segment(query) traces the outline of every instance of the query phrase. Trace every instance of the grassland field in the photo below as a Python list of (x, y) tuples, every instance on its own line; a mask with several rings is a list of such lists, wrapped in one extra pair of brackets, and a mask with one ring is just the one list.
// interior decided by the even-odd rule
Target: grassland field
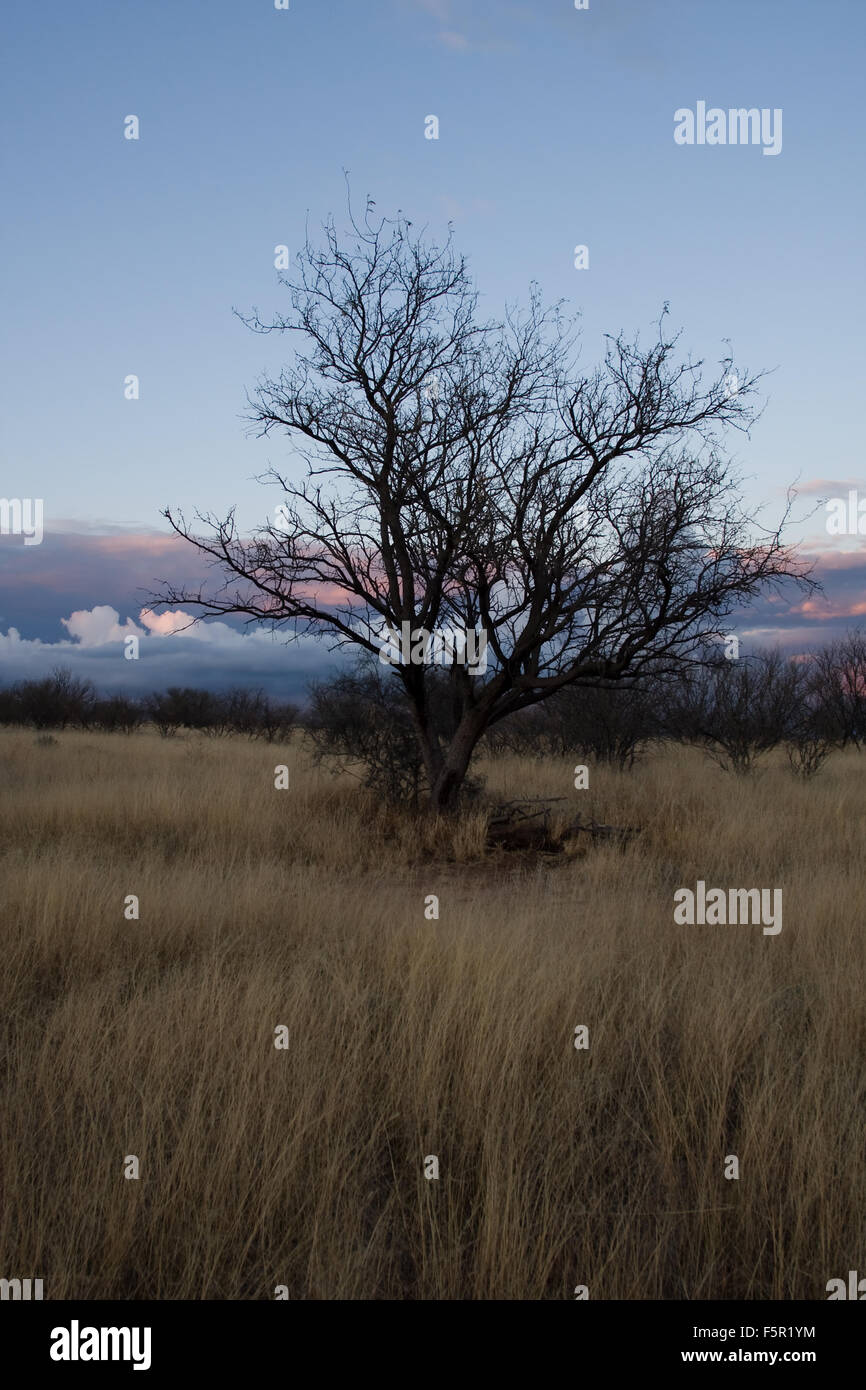
[[(62, 732), (38, 743), (33, 731), (0, 729), (0, 1018), (0, 1273), (44, 1279), (45, 1298), (272, 1299), (279, 1285), (294, 1299), (572, 1299), (579, 1284), (595, 1299), (824, 1298), (827, 1280), (866, 1267), (866, 863), (866, 754), (836, 752), (813, 781), (796, 781), (782, 758), (748, 779), (728, 776), (694, 749), (658, 748), (627, 772), (591, 766), (589, 790), (573, 789), (573, 759), (490, 758), (479, 763), (490, 800), (565, 796), (561, 810), (641, 829), (625, 848), (588, 839), (560, 856), (490, 850), (483, 804), (438, 823), (385, 808), (353, 778), (316, 768), (300, 732), (283, 746), (226, 738)], [(677, 926), (673, 892), (700, 880), (724, 886), (782, 888), (785, 925), (776, 937), (755, 926)], [(275, 790), (274, 767), (289, 765), (289, 789)], [(738, 1156), (740, 1178), (725, 1179), (727, 1156)], [(436, 1155), (439, 1179), (425, 1178), (424, 1159)], [(138, 1180), (123, 1176), (129, 1155), (139, 1158)], [(140, 902), (137, 921), (123, 914), (129, 894)], [(574, 1048), (578, 1026), (588, 1028), (589, 1047)], [(438, 898), (438, 920), (424, 915), (430, 894)]]

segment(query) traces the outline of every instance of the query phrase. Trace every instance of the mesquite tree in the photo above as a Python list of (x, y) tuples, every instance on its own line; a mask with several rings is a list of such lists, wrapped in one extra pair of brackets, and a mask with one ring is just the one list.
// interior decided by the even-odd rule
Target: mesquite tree
[(223, 582), (193, 590), (164, 587), (156, 601), (194, 606), (198, 616), (240, 614), (295, 636), (312, 631), (381, 655), (385, 631), (479, 633), (486, 642), (486, 670), (470, 669), (456, 645), (449, 672), (453, 716), (444, 735), (429, 700), (436, 668), (403, 648), (392, 672), (405, 694), (425, 772), (430, 806), (438, 812), (455, 807), (477, 741), (490, 726), (570, 685), (606, 683), (638, 676), (645, 665), (688, 660), (733, 609), (785, 577), (812, 583), (781, 540), (782, 525), (759, 530), (743, 508), (734, 471), (719, 449), (724, 427), (749, 428), (758, 377), (735, 373), (729, 355), (706, 386), (701, 363), (682, 358), (662, 314), (650, 345), (610, 337), (602, 366), (586, 374), (576, 366), (577, 334), (558, 306), (545, 309), (535, 288), (524, 311), (508, 310), (500, 322), (481, 321), (473, 282), (453, 243), (429, 244), (404, 217), (378, 219), (371, 201), (343, 240), (329, 219), (321, 246), (305, 245), (295, 278), (281, 277), (292, 308), (264, 322), (256, 312), (243, 319), (254, 331), (287, 333), (295, 350), (279, 377), (263, 379), (249, 399), (254, 433), (287, 432), (304, 465), (299, 479), (274, 469), (264, 476), (282, 493), (273, 518), (251, 537), (240, 533), (232, 510), (225, 519), (164, 512), (174, 529), (218, 565)]

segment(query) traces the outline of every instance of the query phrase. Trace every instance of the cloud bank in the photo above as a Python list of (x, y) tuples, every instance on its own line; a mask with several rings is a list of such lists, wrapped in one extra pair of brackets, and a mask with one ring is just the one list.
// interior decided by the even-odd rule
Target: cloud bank
[[(47, 532), (42, 545), (24, 548), (13, 538), (0, 536), (0, 687), (22, 679), (40, 678), (59, 665), (93, 681), (99, 691), (141, 693), (177, 684), (221, 690), (235, 686), (260, 687), (276, 698), (302, 699), (310, 680), (321, 678), (345, 665), (350, 654), (329, 651), (329, 643), (306, 636), (290, 642), (264, 628), (246, 629), (240, 620), (192, 622), (192, 615), (181, 611), (152, 613), (146, 599), (165, 577), (180, 585), (199, 585), (208, 575), (199, 553), (173, 535), (84, 526), (77, 531)], [(767, 595), (728, 624), (748, 646), (778, 645), (791, 652), (806, 651), (840, 635), (848, 628), (866, 624), (866, 544), (860, 537), (833, 546), (816, 534), (800, 550), (813, 564), (825, 591), (807, 598), (792, 586)], [(124, 638), (139, 638), (139, 660), (125, 660)], [(834, 485), (832, 480), (817, 479), (807, 486), (818, 495)]]
[[(345, 656), (328, 652), (326, 645), (306, 636), (287, 642), (286, 636), (259, 629), (243, 632), (221, 621), (205, 621), (190, 628), (191, 616), (181, 611), (154, 614), (143, 608), (136, 621), (128, 617), (122, 623), (118, 611), (109, 605), (99, 605), (89, 610), (77, 610), (62, 621), (70, 638), (54, 642), (24, 638), (14, 626), (0, 636), (0, 684), (7, 685), (19, 680), (42, 678), (59, 665), (93, 681), (100, 692), (140, 694), (174, 685), (193, 686), (218, 691), (239, 687), (260, 688), (277, 698), (303, 700), (309, 680), (323, 677), (346, 662)], [(126, 637), (138, 637), (138, 659), (126, 659)]]

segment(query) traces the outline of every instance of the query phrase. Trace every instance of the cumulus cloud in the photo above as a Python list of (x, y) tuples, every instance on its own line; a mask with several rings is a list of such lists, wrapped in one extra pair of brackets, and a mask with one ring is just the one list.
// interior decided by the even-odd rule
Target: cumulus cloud
[[(142, 608), (137, 622), (128, 616), (122, 623), (118, 611), (109, 605), (98, 605), (89, 610), (77, 610), (61, 621), (70, 638), (54, 642), (23, 638), (15, 626), (0, 634), (0, 685), (24, 679), (39, 679), (58, 667), (69, 668), (75, 675), (91, 679), (100, 691), (144, 693), (171, 685), (190, 685), (217, 691), (237, 686), (261, 688), (280, 698), (303, 699), (310, 679), (323, 677), (346, 660), (312, 638), (303, 636), (287, 642), (285, 633), (276, 636), (262, 627), (243, 632), (221, 621), (208, 621), (191, 626), (192, 616), (181, 610), (158, 614)], [(132, 634), (139, 638), (139, 659), (126, 659), (124, 639)]]
[[(143, 608), (139, 618), (149, 632), (159, 636), (166, 636), (186, 631), (202, 640), (214, 640), (208, 637), (209, 625), (191, 625), (193, 621), (190, 615), (180, 610), (168, 611), (158, 614)], [(225, 623), (213, 626), (226, 627)]]
[(145, 636), (145, 630), (140, 628), (129, 618), (121, 626), (118, 612), (106, 604), (89, 610), (78, 610), (72, 613), (68, 619), (60, 619), (72, 638), (78, 640), (82, 647), (97, 647), (110, 642), (122, 642), (127, 635)]
[(13, 623), (19, 631), (51, 641), (63, 636), (59, 614), (88, 611), (107, 604), (122, 613), (136, 613), (166, 575), (178, 584), (196, 586), (206, 579), (207, 568), (198, 551), (175, 536), (152, 532), (131, 532), (118, 527), (108, 533), (87, 528), (79, 531), (46, 531), (42, 545), (25, 548), (13, 543), (18, 538), (0, 536), (0, 630)]

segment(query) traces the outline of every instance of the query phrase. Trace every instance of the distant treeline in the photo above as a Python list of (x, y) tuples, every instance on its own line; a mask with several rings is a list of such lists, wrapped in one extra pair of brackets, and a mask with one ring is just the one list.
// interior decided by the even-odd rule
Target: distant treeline
[(146, 724), (153, 724), (163, 736), (171, 736), (183, 728), (216, 734), (243, 734), (272, 740), (286, 736), (297, 720), (297, 706), (274, 701), (259, 690), (238, 689), (220, 694), (189, 687), (173, 687), (138, 698), (121, 694), (99, 697), (91, 681), (76, 677), (67, 670), (58, 669), (45, 679), (20, 682), (0, 691), (0, 724), (22, 725), (39, 730), (79, 728), (128, 733)]
[[(857, 631), (804, 657), (787, 657), (775, 648), (728, 660), (718, 647), (698, 662), (674, 662), (645, 669), (639, 680), (592, 687), (567, 687), (537, 705), (519, 711), (489, 728), (482, 743), (489, 753), (572, 757), (630, 768), (642, 750), (657, 741), (675, 741), (699, 746), (724, 769), (745, 774), (771, 749), (785, 747), (793, 770), (806, 777), (816, 773), (832, 749), (866, 744), (866, 636)], [(100, 698), (91, 683), (59, 668), (45, 679), (21, 682), (0, 691), (0, 724), (27, 726), (41, 731), (73, 727), (127, 733), (150, 723), (166, 738), (186, 729), (217, 735), (241, 734), (270, 741), (285, 739), (299, 725), (311, 736), (318, 758), (336, 766), (363, 768), (363, 781), (391, 800), (416, 800), (425, 780), (409, 704), (391, 670), (372, 660), (327, 681), (312, 683), (306, 707), (274, 701), (260, 690), (236, 689), (220, 694), (189, 687), (174, 687), (139, 698), (119, 694)], [(432, 680), (429, 718), (442, 739), (448, 739), (460, 712), (451, 680), (466, 677), (441, 668)]]
[[(571, 686), (496, 723), (487, 730), (482, 745), (489, 753), (566, 757), (585, 763), (605, 762), (624, 769), (632, 767), (642, 751), (663, 741), (698, 745), (724, 770), (746, 775), (771, 750), (784, 748), (794, 773), (808, 778), (818, 771), (833, 748), (860, 747), (866, 742), (866, 637), (858, 631), (805, 657), (787, 657), (776, 648), (728, 660), (719, 646), (704, 652), (700, 661), (672, 661), (645, 668), (639, 680), (591, 687)], [(305, 722), (320, 755), (345, 766), (358, 761), (366, 768), (365, 782), (390, 800), (417, 800), (425, 784), (425, 771), (418, 752), (410, 712), (397, 682), (375, 663), (315, 686)], [(441, 672), (432, 684), (429, 719), (445, 741), (451, 735), (460, 705), (452, 700), (448, 672)]]

